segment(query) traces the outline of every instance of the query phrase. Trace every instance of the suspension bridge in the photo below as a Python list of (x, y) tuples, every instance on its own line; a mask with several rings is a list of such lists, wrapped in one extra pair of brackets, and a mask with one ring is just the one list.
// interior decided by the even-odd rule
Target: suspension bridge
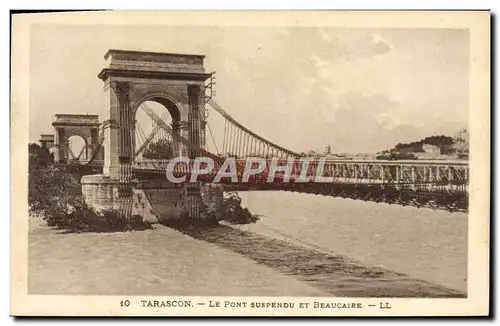
[[(309, 157), (285, 148), (255, 133), (234, 118), (214, 101), (215, 73), (207, 73), (203, 66), (204, 56), (196, 55), (110, 50), (105, 56), (107, 65), (98, 76), (103, 82), (109, 118), (100, 124), (98, 116), (57, 114), (53, 123), (55, 130), (55, 160), (62, 164), (67, 164), (88, 174), (82, 178), (82, 188), (87, 202), (96, 207), (125, 209), (130, 214), (140, 215), (146, 218), (177, 218), (184, 216), (199, 218), (200, 206), (208, 198), (221, 198), (222, 190), (281, 190), (421, 207), (459, 211), (468, 211), (468, 192), (469, 170), (467, 161), (408, 160), (398, 161), (366, 160), (331, 160)], [(192, 163), (169, 165), (172, 159), (179, 156), (188, 158), (207, 157), (214, 162), (213, 170), (202, 175), (193, 183), (172, 184), (164, 177), (168, 168), (175, 176), (190, 176), (193, 172)], [(213, 183), (217, 172), (228, 158), (234, 158), (237, 169), (237, 182), (230, 178), (221, 178), (217, 186)], [(265, 166), (260, 173), (251, 176), (246, 183), (242, 181), (246, 161), (248, 157), (264, 159)], [(84, 138), (84, 146), (76, 153), (70, 148), (68, 139), (75, 135)], [(288, 172), (288, 176), (282, 171), (276, 173), (272, 168), (273, 159)], [(216, 129), (212, 130), (210, 120), (219, 119)], [(217, 141), (213, 131), (217, 131), (221, 139)], [(162, 111), (150, 103), (161, 104)], [(269, 182), (269, 173), (275, 175), (273, 181)], [(137, 118), (140, 113), (143, 117), (142, 122)]]

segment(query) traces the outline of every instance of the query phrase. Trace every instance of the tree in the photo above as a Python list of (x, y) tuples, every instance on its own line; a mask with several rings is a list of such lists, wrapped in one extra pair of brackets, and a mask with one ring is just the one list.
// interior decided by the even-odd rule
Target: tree
[(29, 155), (29, 169), (36, 169), (41, 167), (45, 167), (53, 163), (53, 158), (52, 156), (46, 148), (42, 147), (35, 143), (31, 143), (28, 145)]
[(144, 222), (141, 218), (134, 216), (127, 218), (121, 212), (110, 209), (98, 212), (86, 204), (82, 195), (81, 185), (69, 165), (60, 165), (52, 164), (52, 158), (46, 149), (35, 144), (29, 144), (29, 177), (28, 200), (30, 213), (40, 214), (49, 226), (63, 228), (70, 232), (81, 232), (85, 231), (100, 232), (120, 231), (149, 228), (149, 223)]
[(257, 222), (261, 217), (257, 214), (252, 214), (249, 209), (242, 206), (242, 200), (238, 193), (234, 192), (229, 192), (224, 196), (223, 203), (221, 210), (219, 213), (220, 219), (228, 222), (232, 224), (246, 224), (253, 223)]
[(48, 208), (53, 208), (57, 206), (62, 207), (69, 205), (75, 205), (75, 202), (79, 203), (83, 203), (80, 183), (73, 176), (70, 172), (68, 166), (64, 166), (48, 165), (50, 166), (34, 168), (29, 171), (29, 202), (31, 211), (37, 213), (41, 213)]
[(251, 213), (248, 208), (242, 206), (242, 200), (237, 192), (227, 192), (222, 199), (222, 205), (209, 206), (205, 205), (202, 211), (203, 220), (215, 223), (218, 221), (225, 221), (231, 224), (247, 224), (254, 223), (260, 220), (260, 215)]
[(170, 159), (174, 157), (174, 148), (173, 143), (169, 140), (164, 139), (160, 139), (160, 140), (150, 143), (142, 153), (142, 157), (146, 159)]
[(407, 153), (413, 153), (424, 152), (423, 147), (424, 144), (428, 144), (436, 146), (440, 148), (442, 154), (448, 154), (452, 152), (451, 148), (454, 143), (454, 138), (447, 136), (442, 135), (438, 136), (431, 136), (424, 138), (419, 141), (416, 141), (408, 143), (398, 143), (392, 150), (396, 152)]
[(424, 143), (433, 145), (438, 146), (441, 148), (452, 145), (454, 142), (453, 138), (448, 136), (441, 135), (439, 136), (432, 136), (424, 138), (421, 142)]
[(32, 212), (41, 213), (47, 208), (58, 206), (64, 206), (70, 202), (74, 201), (74, 198), (81, 198), (81, 185), (73, 176), (70, 172), (68, 166), (58, 166), (53, 163), (53, 158), (47, 149), (34, 143), (28, 144), (29, 156), (28, 194), (30, 209)]

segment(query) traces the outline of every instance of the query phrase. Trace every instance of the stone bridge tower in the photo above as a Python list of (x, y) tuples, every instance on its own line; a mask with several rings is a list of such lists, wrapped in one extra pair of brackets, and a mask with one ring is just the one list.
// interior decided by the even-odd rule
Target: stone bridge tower
[[(198, 218), (202, 188), (200, 184), (193, 184), (178, 186), (169, 183), (164, 174), (152, 179), (144, 180), (132, 179), (134, 156), (136, 149), (135, 138), (136, 111), (145, 101), (152, 101), (162, 104), (169, 112), (172, 118), (172, 126), (173, 131), (201, 148), (205, 147), (205, 124), (204, 120), (205, 98), (205, 81), (212, 76), (203, 67), (204, 55), (199, 55), (110, 50), (105, 55), (106, 65), (98, 76), (104, 83), (104, 108), (110, 113), (102, 125), (104, 132), (104, 160), (103, 175), (83, 176), (82, 181), (83, 192), (87, 202), (97, 208), (108, 208), (119, 209), (128, 216), (139, 215), (147, 220), (180, 218), (184, 212), (191, 217)], [(184, 145), (174, 144), (177, 155), (186, 156), (190, 155)]]
[[(205, 131), (200, 118), (204, 111), (204, 82), (212, 75), (205, 72), (203, 64), (204, 56), (199, 55), (110, 50), (105, 54), (106, 66), (98, 76), (104, 83), (105, 98), (109, 107), (109, 119), (104, 121), (105, 143), (104, 174), (112, 179), (126, 180), (133, 161), (133, 155), (135, 151), (135, 114), (140, 105), (147, 101), (155, 101), (166, 107), (173, 119), (172, 129), (192, 143), (204, 147), (204, 139)], [(181, 155), (187, 154), (183, 148), (179, 148)]]

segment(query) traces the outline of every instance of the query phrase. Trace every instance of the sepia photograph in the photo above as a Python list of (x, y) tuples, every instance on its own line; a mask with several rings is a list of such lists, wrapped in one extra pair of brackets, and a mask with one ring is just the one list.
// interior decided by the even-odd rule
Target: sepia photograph
[(488, 314), (490, 121), (489, 114), (489, 12), (426, 12), (127, 12), (24, 14), (12, 17), (12, 169), (12, 218), (11, 314), (17, 315), (99, 315), (260, 316), (459, 315)]

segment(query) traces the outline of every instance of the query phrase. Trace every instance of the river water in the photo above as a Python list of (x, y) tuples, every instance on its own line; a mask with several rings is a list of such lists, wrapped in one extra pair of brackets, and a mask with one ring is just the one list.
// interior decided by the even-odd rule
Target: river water
[(467, 292), (467, 214), (385, 204), (299, 193), (267, 191), (239, 192), (244, 204), (252, 213), (261, 214), (261, 219), (257, 223), (238, 227), (244, 230), (270, 237), (283, 239), (331, 253), (340, 254), (370, 266), (378, 266), (414, 277), (426, 281), (460, 291)]

